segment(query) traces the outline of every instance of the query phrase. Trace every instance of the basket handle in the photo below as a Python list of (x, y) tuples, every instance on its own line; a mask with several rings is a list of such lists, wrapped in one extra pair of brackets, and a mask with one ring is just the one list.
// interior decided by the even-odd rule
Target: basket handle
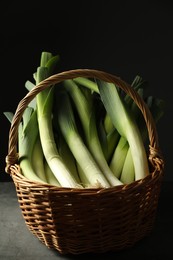
[(150, 111), (147, 106), (143, 100), (135, 90), (128, 84), (120, 78), (116, 76), (103, 71), (96, 70), (90, 69), (75, 69), (73, 70), (65, 71), (51, 76), (42, 81), (29, 92), (27, 94), (19, 103), (18, 105), (12, 121), (9, 133), (8, 154), (6, 157), (6, 165), (5, 172), (10, 173), (11, 166), (18, 162), (18, 157), (17, 149), (18, 131), (18, 127), (20, 122), (22, 118), (23, 113), (27, 106), (38, 93), (49, 87), (54, 84), (56, 84), (68, 79), (72, 79), (77, 77), (96, 78), (108, 82), (116, 84), (120, 88), (133, 99), (141, 111), (145, 120), (148, 132), (149, 140), (150, 144), (149, 145), (149, 160), (154, 168), (160, 171), (163, 167), (164, 162), (160, 151), (159, 146), (158, 137), (155, 123)]

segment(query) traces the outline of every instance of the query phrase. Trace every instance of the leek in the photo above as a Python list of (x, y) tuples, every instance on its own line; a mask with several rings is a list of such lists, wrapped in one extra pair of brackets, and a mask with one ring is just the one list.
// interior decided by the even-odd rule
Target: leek
[[(122, 136), (121, 136), (115, 150), (114, 151), (111, 161), (109, 165), (111, 169), (117, 178), (120, 178), (124, 165), (125, 159), (126, 161), (126, 156), (128, 152), (129, 148), (129, 144), (127, 140), (127, 139)], [(131, 111), (131, 112), (135, 118), (136, 122), (139, 115), (139, 109), (135, 102), (131, 102), (131, 99), (128, 99), (128, 101), (126, 97), (126, 104), (127, 102)], [(131, 168), (129, 167), (128, 178), (128, 183), (130, 180), (134, 180), (134, 168), (132, 165)], [(143, 99), (143, 88), (139, 88), (137, 92)], [(122, 181), (126, 183), (125, 178), (121, 178), (121, 182)], [(130, 170), (131, 169), (131, 172)]]
[[(128, 142), (127, 141), (124, 137), (121, 137), (115, 149), (110, 163), (110, 167), (116, 176), (124, 183), (130, 183), (135, 180), (134, 179), (134, 167)], [(148, 86), (146, 83), (140, 76), (136, 76), (131, 85), (135, 90), (142, 97), (140, 98), (144, 98), (144, 91), (145, 93)], [(140, 113), (140, 111), (137, 105), (133, 100), (127, 93), (124, 98), (125, 103), (126, 103), (132, 112), (135, 117), (137, 123), (137, 119)], [(128, 170), (128, 174), (126, 174), (127, 172)]]
[[(44, 161), (44, 157), (41, 144), (40, 137), (39, 133), (38, 133), (36, 141), (33, 148), (32, 159), (31, 157), (33, 169), (36, 175), (41, 179), (46, 182), (47, 182), (46, 173), (45, 175)], [(31, 81), (27, 80), (25, 83), (25, 86), (28, 91), (31, 91), (35, 86)], [(29, 106), (36, 110), (36, 98), (34, 98), (29, 104)]]
[(92, 80), (88, 78), (80, 77), (76, 77), (78, 78), (74, 78), (73, 81), (79, 85), (85, 86), (85, 87), (94, 92), (99, 93), (98, 87), (96, 83)]
[[(55, 176), (60, 184), (64, 187), (73, 187), (71, 188), (79, 187), (79, 185), (71, 174), (69, 170), (64, 163), (58, 152), (55, 141), (54, 136), (52, 125), (52, 111), (54, 94), (54, 86), (51, 87), (41, 92), (37, 95), (37, 101), (38, 121), (40, 138), (44, 155), (46, 160), (52, 172)], [(49, 67), (52, 69), (51, 59), (56, 59), (43, 51), (42, 55), (41, 60), (42, 67), (38, 67), (37, 71), (34, 75), (38, 84), (39, 82), (43, 80), (50, 75)]]
[(84, 176), (82, 177), (80, 176), (81, 179), (85, 179), (92, 187), (110, 187), (110, 186), (109, 182), (108, 182), (95, 161), (92, 155), (83, 141), (79, 133), (75, 122), (75, 118), (73, 112), (73, 111), (69, 97), (66, 92), (65, 92), (58, 95), (58, 122), (63, 135), (67, 143), (77, 162), (80, 166), (82, 170), (82, 172)]
[[(104, 128), (107, 135), (107, 145), (105, 141), (104, 143), (101, 142), (102, 149), (105, 157), (106, 161), (109, 162), (114, 150), (119, 138), (119, 134), (116, 129), (113, 125), (111, 120), (108, 114), (106, 113), (103, 123)], [(80, 77), (76, 77), (78, 78), (74, 78), (73, 80), (77, 85), (85, 87), (85, 88), (90, 90), (92, 92), (99, 94), (99, 90), (96, 82), (88, 78)], [(76, 104), (76, 101), (75, 102)]]
[(72, 80), (67, 80), (63, 83), (66, 89), (70, 94), (73, 100), (80, 118), (82, 124), (86, 139), (87, 145), (92, 155), (103, 173), (110, 184), (112, 186), (118, 185), (122, 185), (123, 183), (117, 178), (116, 177), (110, 169), (110, 168), (105, 158), (100, 142), (98, 135), (96, 123), (95, 112), (93, 105), (90, 99), (89, 101), (88, 101), (83, 94), (79, 86)]
[[(105, 131), (107, 132), (107, 133), (108, 152), (106, 158), (110, 165), (110, 162), (115, 151), (115, 147), (117, 151), (118, 149), (118, 142), (121, 136), (119, 134), (117, 130), (114, 126), (111, 120), (109, 115), (106, 113), (104, 120)], [(122, 143), (120, 145), (120, 149), (122, 149), (122, 144), (123, 142), (123, 150), (119, 155), (115, 161), (118, 161), (115, 164), (118, 169), (116, 171), (116, 175), (117, 177), (120, 176), (120, 172), (122, 168), (123, 162), (123, 156), (125, 160), (126, 149), (127, 150), (125, 147), (125, 140), (123, 137)], [(143, 80), (140, 76), (136, 76), (133, 81), (131, 85), (136, 91), (140, 93), (144, 88), (146, 89), (147, 88), (146, 81)], [(133, 102), (133, 100), (128, 94), (122, 93), (123, 96), (124, 94), (124, 100), (127, 104), (132, 110), (137, 108), (133, 108), (133, 106), (135, 107), (137, 106), (135, 102)], [(135, 111), (135, 116), (137, 112), (138, 111)], [(119, 151), (115, 152), (118, 153), (118, 152)], [(143, 92), (142, 95), (143, 97)]]
[[(36, 175), (31, 162), (32, 162), (32, 155), (34, 147), (38, 134), (38, 130), (37, 115), (36, 111), (34, 111), (28, 120), (30, 121), (26, 122), (24, 127), (21, 121), (19, 128), (18, 145), (19, 143), (19, 161), (21, 170), (24, 176), (30, 180), (34, 181), (45, 182)], [(23, 116), (25, 119), (25, 114), (27, 110), (27, 107), (24, 112)]]
[(34, 171), (38, 177), (44, 181), (45, 182), (47, 182), (46, 175), (45, 176), (44, 161), (44, 155), (42, 149), (40, 138), (40, 137), (38, 134), (35, 144), (33, 148), (32, 157), (33, 158), (31, 158)]
[(46, 160), (45, 159), (44, 166), (44, 170), (46, 179), (48, 184), (56, 186), (61, 187), (61, 186), (54, 174), (52, 172)]
[(118, 93), (116, 86), (112, 83), (108, 83), (103, 81), (97, 80), (97, 82), (100, 93), (101, 98), (106, 110), (110, 117), (112, 121), (112, 122), (117, 129), (120, 135), (127, 139), (128, 142), (131, 149), (132, 156), (135, 170), (135, 180), (138, 180), (143, 178), (149, 174), (149, 169), (147, 157), (145, 149), (141, 135), (138, 127), (135, 121), (133, 116), (130, 112), (130, 111), (127, 107)]
[[(164, 101), (160, 99), (152, 97), (153, 96), (148, 96), (146, 100), (146, 103), (150, 110), (156, 124), (157, 124), (160, 119), (163, 116), (164, 112)], [(134, 168), (131, 151), (132, 150), (128, 149), (127, 153), (122, 170), (122, 171), (120, 179), (123, 182), (127, 184), (133, 182), (134, 180), (133, 176)], [(140, 115), (138, 119), (138, 125), (140, 130), (144, 145), (148, 144), (147, 143), (148, 133), (146, 125), (144, 119), (142, 115)]]
[(121, 137), (115, 149), (111, 160), (109, 166), (110, 168), (117, 178), (120, 178), (124, 163), (129, 147), (129, 145), (127, 141), (127, 139), (122, 136)]
[[(58, 133), (54, 132), (55, 139), (57, 146), (58, 152), (62, 159), (65, 165), (66, 165), (70, 172), (78, 183), (80, 183), (81, 182), (78, 174), (77, 168), (76, 161), (70, 149), (63, 136), (59, 130), (58, 128)], [(57, 113), (56, 111), (54, 114), (54, 121), (56, 120), (56, 121), (58, 120), (58, 116), (55, 116)], [(57, 125), (57, 122), (54, 123)]]
[[(44, 183), (46, 183), (36, 175), (31, 162), (32, 162), (32, 156), (34, 145), (36, 141), (38, 134), (37, 114), (36, 113), (31, 107), (27, 107), (24, 112), (22, 116), (22, 120), (19, 125), (18, 132), (18, 146), (19, 160), (21, 172), (28, 180)], [(11, 123), (14, 116), (12, 112), (4, 112), (4, 114), (8, 119)]]
[[(60, 187), (77, 188), (108, 188), (114, 186), (126, 184), (142, 179), (149, 174), (149, 168), (145, 146), (149, 141), (147, 133), (147, 128), (142, 114), (137, 105), (130, 96), (114, 84), (95, 79), (78, 77), (72, 79), (66, 80), (59, 86), (55, 89), (55, 85), (50, 86), (39, 93), (28, 105), (23, 114), (18, 131), (18, 141), (19, 161), (22, 174), (29, 180)], [(35, 84), (27, 80), (25, 86), (29, 92), (42, 81), (52, 75), (59, 60), (59, 56), (54, 56), (49, 52), (42, 52), (40, 64), (33, 76), (35, 80)], [(156, 124), (163, 114), (163, 101), (143, 93), (144, 87), (147, 82), (137, 75), (131, 85), (146, 102), (156, 122)], [(11, 123), (14, 115), (10, 112), (3, 112)]]

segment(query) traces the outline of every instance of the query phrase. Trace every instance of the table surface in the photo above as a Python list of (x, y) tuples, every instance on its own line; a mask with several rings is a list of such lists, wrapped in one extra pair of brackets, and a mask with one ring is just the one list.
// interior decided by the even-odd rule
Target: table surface
[(159, 202), (155, 224), (151, 233), (149, 236), (143, 239), (130, 249), (112, 253), (96, 254), (70, 255), (61, 255), (56, 251), (48, 248), (37, 239), (27, 228), (21, 213), (17, 199), (17, 196), (13, 182), (0, 182), (0, 260), (11, 260), (9, 259), (18, 260), (25, 260), (29, 259), (36, 260), (73, 259), (84, 259), (105, 257), (108, 259), (115, 259), (122, 260), (131, 258), (132, 260), (137, 259), (141, 260), (145, 259), (150, 260), (158, 260), (162, 259), (167, 260), (173, 260), (173, 187), (173, 183), (169, 182), (163, 182)]

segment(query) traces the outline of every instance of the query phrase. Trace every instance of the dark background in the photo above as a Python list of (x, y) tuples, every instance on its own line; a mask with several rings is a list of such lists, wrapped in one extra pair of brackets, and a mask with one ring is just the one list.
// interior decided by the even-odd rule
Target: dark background
[(173, 180), (172, 162), (173, 140), (173, 100), (172, 96), (173, 54), (173, 7), (171, 1), (166, 0), (162, 1), (113, 1), (109, 0), (91, 1), (71, 1), (64, 0), (62, 1), (10, 1), (2, 4), (0, 20), (1, 48), (1, 78), (0, 82), (1, 86), (0, 141), (0, 181), (11, 181), (10, 176), (5, 171), (5, 157), (8, 152), (8, 133), (10, 124), (3, 114), (4, 111), (15, 111), (18, 103), (24, 96), (27, 92), (24, 86), (26, 80), (32, 80), (32, 75), (39, 63), (41, 52), (45, 50), (61, 56), (61, 71), (65, 70), (79, 68), (91, 68), (103, 70), (121, 77), (121, 78), (130, 83), (137, 74), (149, 81), (151, 88), (151, 94), (164, 100), (166, 104), (164, 116), (157, 126), (160, 144), (165, 160), (165, 180), (169, 181)]

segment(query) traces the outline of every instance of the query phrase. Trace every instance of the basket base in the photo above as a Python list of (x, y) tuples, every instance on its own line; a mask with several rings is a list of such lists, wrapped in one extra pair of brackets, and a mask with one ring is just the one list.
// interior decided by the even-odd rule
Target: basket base
[(49, 249), (53, 250), (58, 253), (62, 255), (69, 255), (96, 254), (113, 253), (118, 252), (125, 251), (134, 247), (140, 243), (145, 239), (151, 235), (152, 229), (147, 231), (143, 236), (137, 238), (136, 241), (131, 242), (127, 243), (123, 242), (123, 240), (121, 244), (116, 243), (111, 245), (110, 243), (108, 244), (106, 248), (106, 245), (100, 245), (96, 243), (93, 243), (92, 247), (88, 248), (89, 247), (84, 248), (82, 244), (81, 248), (79, 243), (75, 249), (75, 245), (71, 248), (65, 248), (61, 243), (60, 245), (56, 236), (54, 239), (55, 240), (50, 240), (50, 238), (39, 234), (34, 232), (28, 227), (29, 231), (35, 236), (39, 239), (39, 241), (43, 244)]
[(43, 243), (49, 248), (55, 249), (61, 254), (103, 253), (124, 250), (135, 245), (139, 241), (151, 233), (155, 220), (161, 184), (162, 176), (158, 174), (150, 177), (143, 182), (137, 182), (132, 185), (127, 186), (127, 188), (117, 189), (116, 187), (108, 189), (89, 189), (84, 191), (79, 189), (73, 190), (35, 183), (26, 180), (20, 173), (15, 173), (13, 177), (21, 210), (27, 226), (30, 231)]

